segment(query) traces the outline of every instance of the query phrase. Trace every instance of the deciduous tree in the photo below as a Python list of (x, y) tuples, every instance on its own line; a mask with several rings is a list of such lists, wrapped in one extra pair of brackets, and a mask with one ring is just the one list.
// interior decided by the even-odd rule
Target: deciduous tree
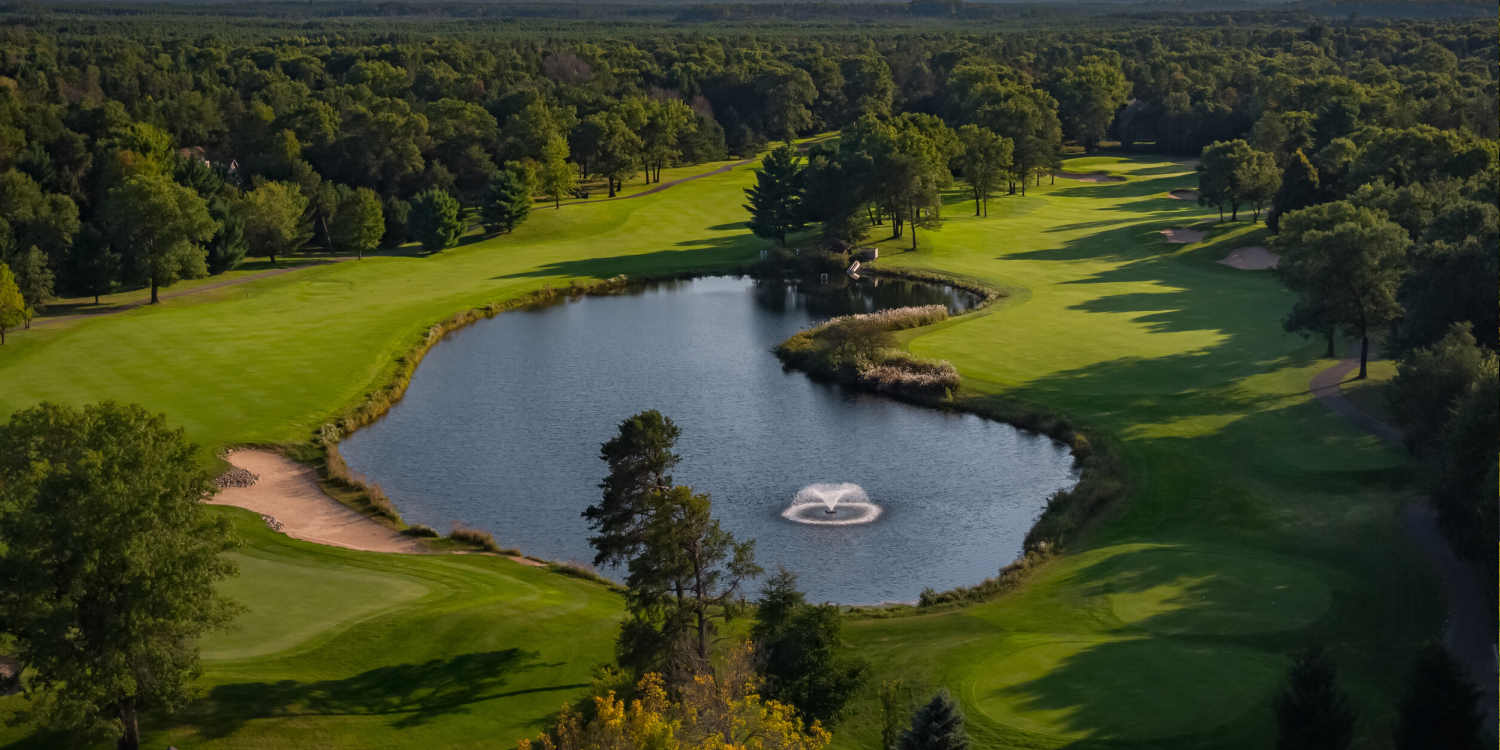
[(226, 624), (235, 609), (218, 594), (218, 583), (236, 570), (221, 554), (233, 547), (226, 518), (209, 515), (200, 500), (214, 489), (182, 432), (139, 407), (102, 403), (78, 409), (47, 403), (15, 413), (0, 433), (0, 622), (18, 659), (33, 671), (29, 687), (52, 698), (38, 703), (52, 724), (98, 736), (114, 734), (122, 750), (139, 748), (138, 716), (145, 710), (172, 710), (184, 703), (199, 661), (195, 640), (208, 629)]
[(1116, 112), (1129, 97), (1131, 85), (1119, 68), (1103, 60), (1093, 59), (1078, 65), (1063, 69), (1052, 88), (1058, 104), (1059, 116), (1064, 128), (1087, 150), (1093, 150), (1105, 135)]
[(144, 172), (128, 177), (123, 184), (111, 190), (103, 211), (115, 243), (125, 251), (127, 273), (149, 281), (151, 304), (159, 302), (159, 288), (180, 279), (204, 276), (207, 271), (204, 243), (211, 239), (216, 228), (203, 199), (191, 190), (156, 172)]
[(266, 181), (244, 195), (241, 206), (244, 212), (246, 238), (253, 253), (266, 256), (275, 265), (277, 255), (285, 255), (302, 247), (313, 234), (305, 217), (310, 203), (294, 183)]
[(353, 252), (361, 259), (365, 253), (377, 248), (385, 232), (386, 226), (379, 196), (369, 188), (344, 188), (340, 192), (331, 232), (332, 241), (336, 249), (342, 252)]
[(1406, 252), (1411, 242), (1406, 232), (1382, 213), (1341, 201), (1313, 206), (1287, 215), (1282, 221), (1282, 230), (1273, 243), (1281, 257), (1277, 273), (1299, 297), (1297, 308), (1320, 312), (1313, 318), (1339, 326), (1361, 339), (1360, 378), (1366, 377), (1370, 332), (1386, 325), (1402, 313), (1396, 294), (1407, 269)]
[(4, 262), (0, 262), (0, 345), (4, 344), (6, 331), (25, 322), (27, 318), (26, 304), (15, 282), (14, 275)]
[(973, 124), (961, 126), (957, 134), (963, 145), (961, 160), (963, 176), (970, 186), (975, 202), (975, 216), (987, 216), (988, 201), (992, 193), (998, 189), (1006, 174), (1012, 169), (1013, 143), (989, 130)]

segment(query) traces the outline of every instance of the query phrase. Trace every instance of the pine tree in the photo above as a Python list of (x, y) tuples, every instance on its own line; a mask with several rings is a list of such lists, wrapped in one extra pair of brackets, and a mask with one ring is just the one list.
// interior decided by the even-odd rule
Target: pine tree
[(464, 229), (464, 224), (460, 216), (460, 207), (458, 201), (444, 190), (430, 189), (420, 193), (413, 199), (408, 220), (408, 235), (419, 241), (426, 251), (435, 252), (456, 244)]
[(1322, 650), (1315, 647), (1304, 652), (1297, 657), (1288, 675), (1286, 686), (1275, 702), (1277, 725), (1277, 750), (1343, 750), (1351, 745), (1355, 716), (1346, 696), (1336, 685), (1335, 667)]
[(1394, 733), (1394, 743), (1397, 750), (1421, 750), (1427, 748), (1445, 748), (1449, 750), (1477, 750), (1483, 746), (1483, 715), (1479, 710), (1480, 692), (1461, 674), (1459, 666), (1440, 644), (1430, 644), (1420, 655), (1411, 676), (1406, 693), (1399, 705), (1397, 722)]
[(1318, 172), (1302, 150), (1298, 149), (1292, 156), (1283, 173), (1280, 187), (1273, 200), (1272, 207), (1267, 216), (1267, 225), (1273, 233), (1279, 231), (1280, 219), (1284, 214), (1310, 206), (1318, 201), (1320, 188)]
[(964, 726), (964, 718), (962, 712), (945, 690), (940, 690), (931, 701), (914, 713), (910, 727), (903, 733), (899, 745), (900, 750), (967, 750), (969, 742)]
[(489, 184), (485, 198), (480, 207), (481, 220), (486, 231), (490, 233), (508, 233), (525, 220), (529, 213), (531, 201), (531, 197), (528, 193), (525, 177), (516, 170), (508, 168), (496, 173)]
[(779, 245), (786, 246), (786, 235), (800, 228), (804, 222), (802, 206), (802, 168), (796, 152), (787, 145), (774, 150), (763, 160), (762, 167), (756, 173), (756, 186), (744, 190), (749, 201), (744, 207), (751, 213), (750, 228), (756, 236), (775, 239)]

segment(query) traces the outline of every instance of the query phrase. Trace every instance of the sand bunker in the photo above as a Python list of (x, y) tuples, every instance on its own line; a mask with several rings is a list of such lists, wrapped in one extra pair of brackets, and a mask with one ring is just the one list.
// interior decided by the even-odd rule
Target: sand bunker
[(1265, 270), (1277, 268), (1279, 261), (1279, 256), (1260, 246), (1251, 246), (1234, 249), (1228, 256), (1217, 262), (1241, 270)]
[(1178, 200), (1191, 201), (1196, 202), (1199, 197), (1199, 191), (1190, 189), (1177, 189), (1169, 192), (1168, 196)]
[(1166, 239), (1167, 243), (1178, 244), (1189, 244), (1199, 242), (1204, 238), (1205, 234), (1203, 231), (1190, 229), (1167, 229), (1160, 232)]
[(271, 451), (243, 449), (231, 451), (226, 457), (231, 464), (259, 478), (249, 487), (226, 487), (207, 501), (213, 504), (230, 505), (248, 509), (268, 518), (268, 524), (294, 538), (334, 546), (367, 551), (405, 553), (421, 553), (427, 550), (419, 540), (404, 535), (356, 512), (326, 495), (319, 487), (315, 471)]
[(1082, 173), (1078, 173), (1062, 171), (1053, 173), (1058, 177), (1080, 181), (1100, 183), (1105, 182), (1121, 182), (1126, 181), (1124, 177), (1109, 174), (1104, 172)]

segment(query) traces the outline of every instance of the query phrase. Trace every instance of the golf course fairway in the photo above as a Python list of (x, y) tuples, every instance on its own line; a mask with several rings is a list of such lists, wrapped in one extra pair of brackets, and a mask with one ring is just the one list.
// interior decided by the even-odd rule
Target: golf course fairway
[[(1264, 230), (1249, 219), (1218, 224), (1216, 214), (1167, 193), (1197, 184), (1190, 164), (1148, 157), (1069, 159), (1069, 172), (1108, 171), (1122, 182), (1050, 181), (992, 201), (988, 218), (976, 218), (963, 190), (948, 192), (942, 229), (880, 244), (878, 267), (942, 272), (1003, 288), (1008, 295), (987, 309), (901, 335), (914, 354), (952, 361), (964, 378), (960, 399), (976, 406), (1021, 404), (1065, 415), (1093, 439), (1111, 441), (1125, 461), (1128, 491), (1017, 590), (981, 603), (905, 616), (852, 618), (844, 628), (850, 644), (874, 665), (871, 678), (834, 732), (836, 748), (878, 746), (883, 683), (921, 699), (944, 685), (962, 702), (975, 748), (1267, 747), (1274, 731), (1271, 702), (1293, 653), (1313, 641), (1327, 645), (1359, 713), (1356, 747), (1386, 747), (1402, 676), (1414, 650), (1438, 632), (1443, 612), (1426, 565), (1402, 536), (1400, 508), (1419, 495), (1402, 454), (1326, 410), (1306, 390), (1312, 375), (1327, 366), (1321, 345), (1281, 330), (1291, 298), (1270, 272), (1237, 270), (1216, 262), (1237, 248), (1265, 244)], [(41, 401), (137, 401), (185, 428), (208, 462), (227, 444), (302, 444), (325, 422), (389, 379), (399, 357), (439, 321), (465, 309), (576, 281), (730, 269), (755, 260), (766, 244), (745, 230), (742, 191), (754, 178), (744, 166), (631, 200), (542, 208), (513, 233), (426, 256), (394, 254), (312, 267), (112, 315), (62, 322), (14, 335), (0, 353), (0, 416)], [(587, 686), (593, 666), (610, 661), (622, 599), (604, 586), (488, 555), (383, 555), (320, 547), (276, 535), (249, 512), (216, 507), (234, 518), (242, 538), (241, 573), (225, 590), (247, 608), (236, 628), (203, 642), (202, 698), (174, 717), (153, 717), (146, 726), (152, 747), (503, 747), (543, 729), (548, 717)], [(23, 725), (0, 728), (0, 747), (48, 745)], [(1160, 231), (1191, 226), (1208, 232), (1202, 243), (1169, 244)], [(21, 697), (0, 698), (0, 717), (26, 709)], [(526, 550), (526, 542), (494, 528), (499, 543)]]

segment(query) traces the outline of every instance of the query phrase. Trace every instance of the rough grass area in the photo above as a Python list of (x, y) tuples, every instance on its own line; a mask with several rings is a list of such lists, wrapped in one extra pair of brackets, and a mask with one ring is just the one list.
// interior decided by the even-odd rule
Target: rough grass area
[[(1109, 448), (1127, 481), (1123, 496), (1074, 526), (1061, 554), (1035, 563), (1009, 592), (906, 616), (855, 618), (845, 633), (875, 668), (871, 683), (834, 730), (837, 748), (878, 745), (880, 682), (901, 679), (915, 697), (946, 685), (963, 704), (977, 748), (1261, 748), (1271, 746), (1273, 696), (1290, 653), (1313, 641), (1327, 643), (1359, 712), (1357, 747), (1389, 748), (1392, 713), (1409, 660), (1439, 629), (1443, 612), (1433, 580), (1400, 531), (1399, 507), (1420, 494), (1405, 456), (1326, 411), (1305, 391), (1312, 374), (1327, 366), (1320, 342), (1286, 334), (1279, 325), (1291, 299), (1270, 274), (1247, 274), (1216, 263), (1234, 248), (1263, 242), (1250, 222), (1218, 224), (1210, 213), (1167, 192), (1196, 185), (1189, 165), (1160, 159), (1095, 157), (1070, 161), (1070, 172), (1109, 171), (1125, 182), (1058, 181), (992, 200), (990, 217), (975, 220), (961, 188), (949, 195), (942, 229), (923, 233), (920, 252), (883, 240), (879, 266), (979, 280), (1007, 294), (984, 311), (889, 334), (891, 349), (952, 364), (962, 378), (954, 406), (984, 413), (1034, 414), (1039, 429), (1062, 423)], [(206, 463), (223, 444), (307, 442), (402, 370), (400, 359), (438, 323), (466, 310), (617, 276), (723, 270), (754, 262), (764, 244), (745, 232), (741, 191), (753, 178), (743, 168), (637, 199), (539, 210), (516, 233), (424, 257), (384, 257), (317, 267), (249, 283), (229, 292), (17, 333), (0, 353), (0, 414), (45, 399), (75, 403), (109, 397), (161, 410), (203, 444)], [(153, 724), (153, 747), (504, 746), (536, 729), (610, 654), (620, 598), (606, 588), (493, 556), (386, 556), (327, 550), (272, 537), (247, 513), (250, 554), (263, 558), (235, 582), (262, 612), (288, 599), (329, 599), (329, 607), (260, 620), (234, 640), (208, 642), (205, 649), (280, 650), (206, 665), (205, 694), (176, 727)], [(1169, 245), (1159, 231), (1190, 226), (1208, 231), (1202, 243)], [(21, 728), (0, 728), (0, 747), (30, 735)], [(0, 715), (23, 708), (20, 697), (0, 698)]]

